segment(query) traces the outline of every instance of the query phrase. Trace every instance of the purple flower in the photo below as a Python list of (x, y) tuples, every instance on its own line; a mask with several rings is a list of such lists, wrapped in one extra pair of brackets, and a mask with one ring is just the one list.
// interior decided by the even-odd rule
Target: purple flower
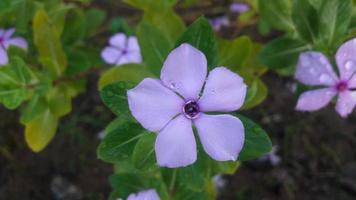
[(211, 25), (215, 31), (219, 31), (221, 28), (225, 26), (229, 26), (230, 22), (227, 16), (218, 16), (220, 17), (216, 17), (209, 19), (209, 21)]
[(230, 10), (235, 13), (242, 13), (247, 11), (251, 8), (250, 7), (248, 4), (244, 3), (240, 3), (234, 2), (236, 3), (232, 3), (230, 6)]
[(353, 110), (356, 104), (356, 85), (356, 78), (355, 74), (356, 70), (356, 38), (343, 44), (338, 50), (336, 54), (336, 62), (340, 76), (336, 75), (328, 59), (321, 53), (312, 51), (303, 53), (300, 55), (296, 71), (295, 78), (304, 84), (314, 86), (325, 86), (322, 88), (313, 90), (302, 93), (298, 100), (296, 109), (302, 111), (314, 111), (325, 107), (337, 94), (338, 98), (336, 105), (336, 111), (343, 117), (347, 117)]
[(128, 100), (130, 109), (133, 115), (140, 123), (144, 127), (153, 132), (158, 132), (155, 147), (156, 156), (159, 165), (172, 168), (186, 166), (195, 162), (197, 158), (197, 154), (196, 143), (192, 127), (194, 123), (204, 149), (212, 158), (219, 161), (236, 160), (244, 144), (244, 128), (242, 122), (237, 118), (231, 115), (224, 114), (210, 115), (204, 113), (215, 112), (230, 112), (239, 109), (242, 105), (244, 101), (246, 93), (246, 86), (240, 76), (223, 67), (218, 67), (211, 71), (207, 79), (207, 62), (206, 58), (202, 52), (188, 44), (183, 44), (170, 53), (164, 63), (161, 73), (161, 80), (149, 78), (144, 79), (138, 86), (128, 91)]
[(106, 47), (102, 50), (101, 55), (104, 61), (109, 64), (116, 65), (121, 65), (131, 63), (141, 63), (142, 61), (141, 53), (140, 52), (140, 48), (136, 37), (132, 36), (127, 37), (126, 35), (122, 33), (118, 33), (111, 37), (109, 41), (110, 46)]
[(5, 65), (8, 63), (8, 59), (7, 50), (11, 44), (12, 45), (13, 45), (23, 49), (27, 49), (28, 47), (26, 40), (21, 37), (12, 37), (15, 31), (14, 27), (9, 29), (5, 30), (4, 29), (0, 29), (0, 65)]
[(150, 190), (143, 191), (138, 193), (132, 194), (129, 195), (127, 199), (128, 200), (160, 200), (160, 199), (157, 193), (154, 189), (150, 189)]

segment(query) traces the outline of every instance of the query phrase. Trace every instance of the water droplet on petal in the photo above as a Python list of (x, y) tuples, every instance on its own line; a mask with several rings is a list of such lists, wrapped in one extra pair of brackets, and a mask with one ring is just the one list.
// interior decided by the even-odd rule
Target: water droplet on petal
[(328, 84), (332, 83), (332, 78), (327, 74), (322, 74), (319, 78), (320, 82), (324, 84)]
[(355, 62), (351, 60), (348, 60), (345, 64), (345, 69), (347, 70), (351, 70), (355, 68)]

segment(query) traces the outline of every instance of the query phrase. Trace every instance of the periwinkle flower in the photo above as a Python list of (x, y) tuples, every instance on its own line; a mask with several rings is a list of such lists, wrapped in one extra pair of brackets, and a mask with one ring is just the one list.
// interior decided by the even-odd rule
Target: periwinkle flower
[(209, 21), (211, 25), (215, 31), (219, 31), (222, 27), (227, 26), (231, 25), (230, 24), (230, 22), (227, 16), (219, 16), (217, 17), (216, 17), (209, 19)]
[(242, 13), (247, 11), (251, 8), (250, 7), (248, 4), (244, 3), (235, 2), (231, 4), (230, 7), (230, 11), (236, 13)]
[(106, 47), (102, 50), (101, 55), (103, 59), (107, 64), (116, 65), (121, 65), (131, 63), (141, 63), (142, 61), (142, 57), (140, 52), (140, 48), (136, 37), (134, 36), (128, 36), (128, 37), (123, 33), (117, 33), (109, 39), (109, 45), (111, 46)]
[[(160, 200), (160, 199), (156, 191), (157, 190), (152, 189), (148, 190), (142, 191), (138, 193), (130, 194), (127, 199), (128, 200)], [(117, 200), (121, 200), (123, 199), (119, 199)]]
[(151, 78), (146, 78), (134, 88), (128, 91), (128, 101), (130, 110), (133, 115), (142, 126), (150, 131), (158, 133), (155, 144), (155, 151), (158, 164), (161, 166), (173, 168), (186, 166), (195, 162), (197, 158), (197, 148), (192, 126), (194, 124), (204, 149), (210, 157), (218, 161), (236, 160), (244, 144), (244, 127), (241, 121), (236, 117), (226, 114), (205, 114), (211, 112), (231, 112), (240, 108), (243, 104), (246, 93), (246, 86), (242, 78), (224, 67), (218, 67), (212, 70), (207, 78), (207, 60), (205, 56), (202, 52), (188, 44), (182, 44), (170, 53), (164, 63), (161, 73), (160, 80)]
[(302, 111), (313, 111), (318, 110), (324, 107), (336, 96), (338, 96), (336, 107), (336, 111), (343, 117), (347, 117), (353, 110), (356, 104), (356, 91), (352, 91), (356, 89), (356, 78), (355, 74), (356, 70), (356, 38), (343, 44), (338, 50), (336, 54), (336, 62), (339, 72), (339, 76), (334, 73), (332, 66), (326, 57), (322, 53), (310, 51), (301, 54), (299, 58), (295, 75), (295, 78), (304, 84), (314, 86), (323, 86), (320, 88), (302, 93), (299, 98), (297, 104), (296, 109)]
[(4, 65), (8, 64), (8, 57), (7, 50), (11, 44), (15, 46), (23, 49), (27, 49), (28, 47), (28, 45), (25, 39), (21, 37), (12, 37), (15, 31), (14, 27), (9, 29), (5, 30), (6, 29), (0, 29), (0, 65)]

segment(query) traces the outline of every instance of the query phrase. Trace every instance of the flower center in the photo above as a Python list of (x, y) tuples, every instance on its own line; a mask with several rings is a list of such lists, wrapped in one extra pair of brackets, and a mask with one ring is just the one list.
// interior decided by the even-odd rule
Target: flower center
[(184, 105), (183, 110), (185, 116), (190, 119), (194, 119), (197, 118), (200, 112), (200, 109), (198, 103), (196, 101), (190, 100), (191, 101), (187, 101)]
[(122, 52), (123, 55), (125, 55), (129, 52), (125, 49), (123, 49)]
[(4, 38), (2, 37), (0, 37), (0, 42), (1, 44), (4, 40)]
[(348, 89), (348, 83), (345, 81), (342, 81), (338, 82), (335, 86), (336, 90), (339, 92), (340, 92), (344, 91)]

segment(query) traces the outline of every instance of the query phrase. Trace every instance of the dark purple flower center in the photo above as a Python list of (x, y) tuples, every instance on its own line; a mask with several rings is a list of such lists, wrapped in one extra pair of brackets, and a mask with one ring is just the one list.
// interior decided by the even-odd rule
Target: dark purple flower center
[(190, 119), (196, 119), (194, 118), (198, 117), (199, 113), (200, 113), (200, 109), (198, 103), (195, 101), (189, 100), (191, 101), (187, 101), (184, 105), (183, 111), (185, 116)]
[(335, 87), (338, 92), (342, 92), (348, 89), (348, 83), (345, 81), (342, 81), (338, 82), (335, 86)]
[(129, 52), (125, 49), (123, 49), (122, 52), (123, 55), (125, 55)]
[(0, 37), (0, 42), (1, 44), (4, 40), (4, 38), (2, 37)]

